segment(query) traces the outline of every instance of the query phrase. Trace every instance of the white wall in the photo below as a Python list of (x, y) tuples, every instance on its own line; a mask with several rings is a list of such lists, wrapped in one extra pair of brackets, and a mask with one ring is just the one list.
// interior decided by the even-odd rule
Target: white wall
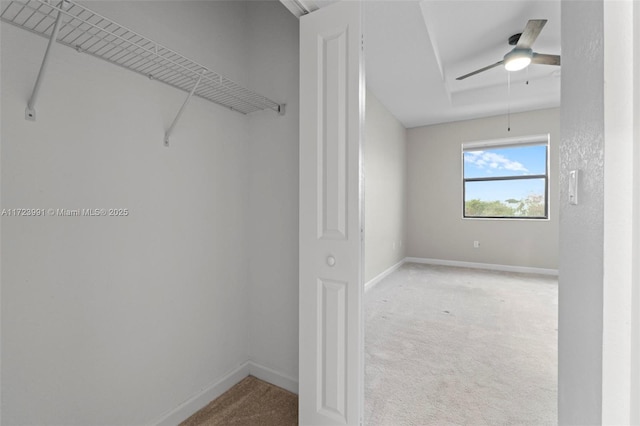
[(274, 116), (272, 112), (256, 113), (250, 117), (250, 151), (249, 160), (250, 178), (249, 241), (250, 290), (249, 355), (251, 360), (259, 365), (276, 371), (285, 381), (275, 383), (296, 391), (298, 372), (298, 153), (299, 132), (298, 128), (299, 66), (298, 20), (278, 2), (251, 2), (249, 7), (250, 73), (251, 86), (266, 96), (287, 104), (285, 117)]
[[(631, 357), (633, 361), (631, 367), (632, 376), (631, 381), (631, 424), (640, 424), (640, 262), (634, 262), (633, 273), (634, 280), (632, 310), (632, 348)], [(636, 141), (640, 138), (640, 120), (637, 115), (640, 110), (640, 79), (638, 71), (640, 67), (640, 7), (634, 3), (633, 18), (634, 22), (633, 26), (634, 68), (636, 70), (633, 85), (634, 91), (634, 109), (636, 113), (634, 117), (634, 137)], [(640, 255), (640, 195), (636, 190), (634, 198), (634, 209), (635, 217), (633, 226), (634, 234), (634, 244), (633, 249), (636, 256)], [(640, 188), (640, 148), (634, 148), (634, 182), (632, 188)]]
[(406, 157), (407, 143), (406, 130), (375, 96), (371, 91), (367, 91), (366, 100), (365, 136), (363, 152), (364, 156), (364, 180), (365, 184), (364, 195), (365, 216), (364, 220), (365, 228), (364, 238), (365, 254), (365, 284), (400, 261), (405, 257), (406, 239), (406, 190), (407, 186), (406, 175)]
[[(571, 1), (562, 3), (562, 105), (561, 110), (562, 130), (560, 156), (561, 171), (560, 214), (559, 341), (559, 425), (590, 425), (601, 424), (602, 418), (603, 253), (604, 193), (604, 107), (603, 2)], [(568, 172), (573, 169), (581, 170), (580, 205), (574, 206), (568, 204)]]
[[(634, 117), (637, 122), (638, 110), (634, 103), (634, 86), (640, 82), (637, 65), (640, 58), (620, 62), (615, 60), (634, 51), (634, 35), (637, 44), (639, 27), (634, 31), (634, 8), (637, 15), (638, 5), (634, 2), (604, 2), (604, 77), (606, 84), (604, 95), (605, 150), (604, 161), (605, 176), (604, 221), (603, 320), (602, 424), (639, 424), (638, 410), (640, 403), (637, 386), (640, 355), (633, 347), (634, 340), (632, 332), (639, 333), (638, 324), (640, 306), (634, 304), (634, 285), (636, 294), (640, 288), (640, 277), (636, 274), (634, 283), (634, 267), (638, 268), (640, 239), (637, 227), (640, 222), (640, 196), (637, 178), (640, 173), (637, 148), (633, 147), (639, 142), (634, 134)], [(640, 51), (639, 46), (636, 46), (636, 56)]]
[[(560, 122), (558, 109), (547, 109), (511, 115), (511, 132), (507, 131), (505, 115), (408, 129), (408, 240), (407, 255), (411, 257), (549, 269), (558, 269), (558, 154)], [(550, 220), (498, 220), (462, 219), (462, 208), (461, 143), (472, 141), (541, 134), (550, 133)], [(480, 249), (472, 248), (475, 240), (480, 241)]]
[[(297, 289), (296, 182), (287, 181), (297, 167), (296, 135), (297, 63), (291, 42), (275, 54), (287, 64), (275, 62), (264, 65), (271, 87), (263, 85), (264, 93), (291, 103), (294, 114), (281, 118), (269, 112), (252, 119), (195, 97), (176, 128), (170, 149), (163, 146), (163, 136), (186, 94), (62, 46), (54, 52), (37, 107), (38, 122), (24, 121), (24, 111), (47, 41), (17, 28), (2, 24), (2, 92), (1, 208), (129, 208), (128, 217), (2, 217), (2, 424), (132, 425), (152, 423), (211, 385), (252, 357), (295, 377), (297, 370)], [(243, 2), (131, 2), (91, 2), (91, 7), (244, 84), (261, 80), (250, 54), (266, 58), (268, 54), (248, 45), (260, 41), (266, 50), (285, 40), (272, 34), (295, 35), (290, 24), (266, 5), (248, 5)], [(273, 244), (283, 257), (266, 282), (249, 287), (249, 260), (261, 258), (249, 233), (255, 231), (253, 210), (263, 201), (256, 194), (273, 191), (272, 184), (282, 191), (282, 217), (269, 205), (269, 219), (262, 228), (281, 240)], [(277, 307), (264, 303), (273, 316), (249, 315), (249, 304), (270, 291), (275, 298), (293, 292)], [(248, 171), (260, 161), (253, 149), (268, 151), (270, 161), (281, 152), (277, 171), (264, 166), (253, 175)], [(248, 337), (267, 332), (255, 327), (262, 320), (275, 341), (249, 346)], [(260, 173), (274, 174), (268, 185), (257, 187)], [(265, 137), (258, 130), (278, 132), (276, 137)], [(270, 19), (256, 22), (263, 10)], [(247, 31), (249, 23), (260, 27)]]

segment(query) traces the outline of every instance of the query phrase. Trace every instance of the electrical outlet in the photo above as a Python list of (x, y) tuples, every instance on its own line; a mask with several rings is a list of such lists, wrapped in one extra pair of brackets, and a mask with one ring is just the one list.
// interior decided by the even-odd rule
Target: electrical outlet
[(474, 241), (473, 243), (473, 247), (477, 249), (478, 247), (479, 249), (480, 245), (479, 241)]

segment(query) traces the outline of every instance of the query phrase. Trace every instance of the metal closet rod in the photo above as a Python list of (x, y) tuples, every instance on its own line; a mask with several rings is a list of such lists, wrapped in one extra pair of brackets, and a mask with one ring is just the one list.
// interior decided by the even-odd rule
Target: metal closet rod
[(14, 0), (9, 2), (0, 15), (1, 20), (47, 38), (49, 42), (24, 116), (29, 120), (35, 120), (35, 105), (55, 41), (62, 44), (159, 81), (189, 93), (165, 135), (165, 145), (191, 97), (195, 95), (235, 111), (245, 114), (260, 110), (270, 109), (284, 115), (285, 106), (248, 89), (200, 64), (93, 11), (70, 0)]

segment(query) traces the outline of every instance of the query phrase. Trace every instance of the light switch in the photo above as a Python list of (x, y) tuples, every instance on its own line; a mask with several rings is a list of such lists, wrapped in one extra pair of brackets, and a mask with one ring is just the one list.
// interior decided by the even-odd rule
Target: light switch
[(579, 176), (579, 170), (571, 170), (569, 174), (569, 204), (573, 205), (577, 205), (578, 203)]

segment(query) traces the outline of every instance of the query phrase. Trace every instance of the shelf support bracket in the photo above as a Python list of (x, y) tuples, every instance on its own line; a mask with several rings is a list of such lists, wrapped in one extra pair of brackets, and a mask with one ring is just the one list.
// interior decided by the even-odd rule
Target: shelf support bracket
[(199, 85), (202, 78), (206, 71), (206, 69), (201, 72), (201, 73), (198, 79), (179, 110), (171, 125), (165, 134), (164, 144), (167, 148), (169, 145), (169, 140), (172, 133), (183, 112), (196, 90)]
[(59, 8), (55, 22), (42, 62), (32, 93), (28, 101), (25, 113), (25, 119), (31, 121), (36, 121), (36, 116), (35, 106), (40, 89), (46, 70), (49, 60), (52, 47), (57, 39), (63, 14), (62, 11), (65, 5), (65, 0), (62, 0), (57, 7)]

